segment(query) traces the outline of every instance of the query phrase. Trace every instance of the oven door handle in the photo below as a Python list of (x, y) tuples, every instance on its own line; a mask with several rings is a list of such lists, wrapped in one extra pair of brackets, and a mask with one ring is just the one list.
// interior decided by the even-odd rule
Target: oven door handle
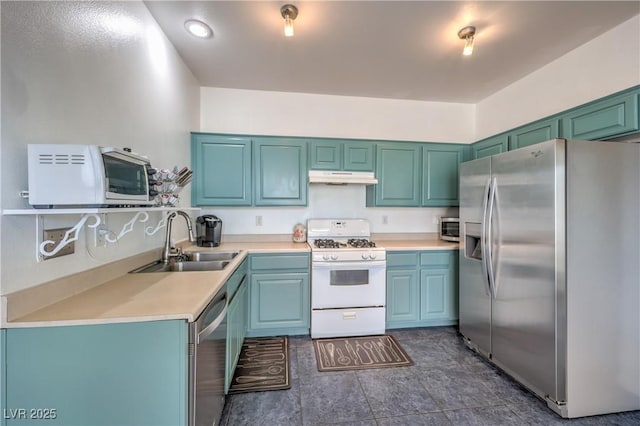
[(370, 269), (373, 268), (382, 268), (386, 267), (386, 260), (381, 260), (377, 261), (364, 261), (360, 262), (356, 261), (350, 262), (342, 262), (338, 261), (330, 262), (312, 262), (312, 269), (344, 270)]

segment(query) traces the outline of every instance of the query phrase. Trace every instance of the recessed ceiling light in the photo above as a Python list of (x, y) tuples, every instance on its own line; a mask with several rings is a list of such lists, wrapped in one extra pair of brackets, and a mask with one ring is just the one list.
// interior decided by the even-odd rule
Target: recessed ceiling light
[(190, 19), (184, 22), (184, 26), (187, 31), (192, 35), (199, 38), (209, 38), (213, 36), (213, 32), (211, 28), (205, 23), (201, 21), (194, 19)]

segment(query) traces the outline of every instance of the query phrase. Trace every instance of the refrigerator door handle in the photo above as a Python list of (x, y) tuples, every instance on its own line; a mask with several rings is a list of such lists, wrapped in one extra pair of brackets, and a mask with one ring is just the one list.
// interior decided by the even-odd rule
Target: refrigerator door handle
[(495, 279), (495, 275), (493, 265), (494, 256), (493, 249), (493, 218), (496, 201), (497, 183), (495, 176), (490, 183), (488, 207), (488, 212), (486, 222), (486, 231), (487, 235), (486, 240), (486, 247), (487, 251), (486, 260), (487, 275), (490, 289), (494, 300), (497, 296), (497, 291)]
[(483, 280), (485, 284), (485, 292), (487, 296), (491, 297), (492, 293), (491, 286), (489, 279), (487, 259), (488, 261), (488, 246), (487, 241), (489, 236), (487, 231), (488, 215), (488, 207), (490, 196), (491, 179), (489, 177), (485, 186), (482, 210), (483, 212), (481, 234), (481, 261)]

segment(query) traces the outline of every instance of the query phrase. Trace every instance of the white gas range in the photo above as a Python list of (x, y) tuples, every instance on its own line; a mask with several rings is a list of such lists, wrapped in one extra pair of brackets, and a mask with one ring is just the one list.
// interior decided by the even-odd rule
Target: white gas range
[(317, 338), (385, 334), (386, 275), (386, 251), (369, 240), (370, 236), (370, 226), (368, 221), (363, 219), (310, 219), (307, 223), (307, 238), (312, 251), (311, 306), (311, 338)]

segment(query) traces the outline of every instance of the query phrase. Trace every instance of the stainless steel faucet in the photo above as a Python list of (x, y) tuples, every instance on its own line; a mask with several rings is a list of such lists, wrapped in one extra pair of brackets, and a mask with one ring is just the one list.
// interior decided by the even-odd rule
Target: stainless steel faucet
[(188, 214), (183, 211), (178, 210), (169, 214), (167, 218), (166, 233), (165, 238), (165, 242), (161, 260), (165, 263), (169, 262), (170, 258), (180, 256), (183, 252), (179, 249), (173, 252), (170, 245), (172, 226), (173, 219), (180, 215), (185, 219), (187, 228), (188, 228), (189, 239), (190, 243), (195, 241), (195, 237), (193, 231), (192, 223), (191, 219)]

